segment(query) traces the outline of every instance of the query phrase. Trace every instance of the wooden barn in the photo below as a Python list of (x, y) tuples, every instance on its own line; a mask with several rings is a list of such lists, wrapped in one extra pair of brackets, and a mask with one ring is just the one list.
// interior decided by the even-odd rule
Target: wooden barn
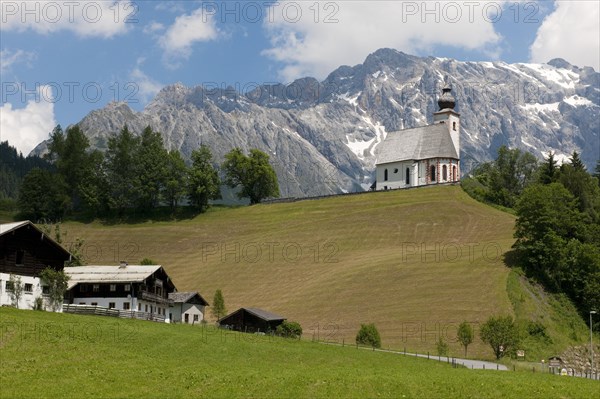
[(22, 221), (17, 223), (0, 224), (0, 305), (11, 305), (12, 301), (10, 295), (12, 288), (9, 283), (10, 275), (14, 275), (20, 277), (24, 292), (17, 305), (22, 309), (32, 309), (36, 297), (43, 297), (47, 293), (47, 289), (39, 278), (39, 273), (47, 267), (63, 271), (65, 263), (71, 259), (71, 254), (58, 243), (29, 221)]
[(287, 318), (258, 308), (241, 308), (222, 318), (218, 322), (220, 327), (238, 331), (253, 333), (258, 332), (262, 332), (267, 333), (275, 330)]

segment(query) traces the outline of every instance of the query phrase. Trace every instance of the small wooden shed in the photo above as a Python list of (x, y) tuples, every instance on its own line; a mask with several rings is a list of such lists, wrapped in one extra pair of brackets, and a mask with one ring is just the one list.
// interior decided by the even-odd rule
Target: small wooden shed
[(261, 332), (267, 333), (275, 330), (287, 318), (258, 308), (241, 308), (218, 320), (219, 326), (223, 328), (250, 333)]

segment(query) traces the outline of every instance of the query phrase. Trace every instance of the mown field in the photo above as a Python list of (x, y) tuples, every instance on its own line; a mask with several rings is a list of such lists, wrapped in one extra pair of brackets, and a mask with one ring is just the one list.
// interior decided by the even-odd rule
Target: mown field
[[(463, 321), (471, 322), (476, 328), (492, 314), (514, 314), (514, 303), (509, 297), (507, 286), (510, 269), (505, 266), (504, 255), (513, 245), (514, 216), (474, 201), (459, 187), (433, 187), (428, 188), (329, 198), (292, 203), (233, 208), (213, 207), (209, 212), (190, 219), (174, 221), (115, 224), (99, 222), (88, 223), (68, 222), (61, 227), (67, 242), (79, 237), (85, 240), (84, 252), (88, 264), (116, 264), (123, 259), (134, 264), (147, 257), (163, 265), (180, 291), (199, 291), (210, 303), (216, 289), (222, 289), (227, 308), (232, 311), (242, 306), (263, 308), (302, 323), (305, 338), (352, 343), (361, 323), (374, 322), (380, 331), (384, 348), (436, 353), (436, 340), (441, 336), (450, 346), (450, 353), (457, 356), (465, 353), (456, 341), (456, 327)], [(492, 351), (477, 338), (469, 349), (469, 356), (492, 359)], [(577, 333), (570, 335), (584, 339), (586, 325), (579, 319), (573, 326)], [(562, 336), (554, 340), (565, 346), (578, 340), (563, 337), (563, 330), (552, 329)], [(520, 299), (532, 297), (533, 292), (514, 286)], [(562, 323), (562, 318), (548, 317), (542, 322), (549, 324)], [(544, 311), (530, 313), (537, 318), (536, 314), (553, 316)], [(528, 311), (523, 310), (519, 316), (527, 318)], [(553, 355), (542, 350), (535, 354)]]
[(526, 372), (477, 371), (452, 367), (448, 364), (393, 354), (338, 347), (309, 342), (254, 335), (224, 333), (215, 329), (95, 316), (83, 316), (0, 308), (0, 398), (22, 398), (45, 397), (59, 398), (106, 397), (134, 398), (159, 397), (352, 397), (445, 398), (579, 398), (597, 395), (598, 383), (589, 380)]

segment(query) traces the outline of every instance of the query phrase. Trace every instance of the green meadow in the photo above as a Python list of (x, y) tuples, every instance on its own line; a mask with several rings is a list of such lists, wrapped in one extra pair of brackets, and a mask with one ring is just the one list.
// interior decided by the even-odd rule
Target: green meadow
[(597, 395), (598, 383), (589, 380), (522, 371), (508, 372), (475, 370), (452, 368), (449, 364), (395, 354), (358, 350), (352, 346), (332, 346), (319, 343), (220, 331), (211, 327), (175, 325), (97, 316), (84, 316), (2, 308), (0, 312), (0, 398), (50, 397), (55, 398), (111, 397), (130, 398), (180, 397), (314, 397), (475, 398), (579, 398)]

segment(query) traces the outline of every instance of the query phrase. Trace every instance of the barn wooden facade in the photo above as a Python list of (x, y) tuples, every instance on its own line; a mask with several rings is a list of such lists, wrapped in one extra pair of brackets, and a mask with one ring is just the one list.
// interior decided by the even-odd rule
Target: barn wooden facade
[(17, 306), (22, 309), (29, 309), (33, 307), (35, 299), (40, 296), (44, 298), (44, 294), (47, 290), (39, 278), (41, 271), (48, 267), (58, 270), (63, 270), (65, 263), (71, 259), (71, 255), (68, 251), (28, 220), (14, 223), (0, 224), (0, 305), (12, 305), (10, 281), (10, 274), (20, 277), (24, 288), (24, 293)]
[(261, 332), (265, 333), (274, 332), (277, 327), (287, 319), (285, 317), (257, 308), (241, 308), (236, 311), (222, 318), (218, 321), (220, 327), (238, 331), (253, 333), (257, 332)]

